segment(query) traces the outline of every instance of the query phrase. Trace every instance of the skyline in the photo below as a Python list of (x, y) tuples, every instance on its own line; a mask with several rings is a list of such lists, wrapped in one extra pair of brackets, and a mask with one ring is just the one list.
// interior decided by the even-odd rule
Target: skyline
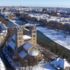
[(61, 7), (70, 8), (70, 0), (11, 0), (13, 1), (9, 0), (1, 0), (0, 2), (0, 6), (21, 6), (34, 7)]

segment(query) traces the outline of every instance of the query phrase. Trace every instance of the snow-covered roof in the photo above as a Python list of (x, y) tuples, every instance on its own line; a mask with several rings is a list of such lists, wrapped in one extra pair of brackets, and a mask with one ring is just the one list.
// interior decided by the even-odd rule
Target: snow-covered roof
[(20, 57), (23, 58), (27, 56), (27, 53), (23, 50), (24, 51), (20, 51), (19, 54)]
[(14, 25), (10, 20), (7, 24), (7, 27), (10, 28), (14, 27)]
[(32, 70), (58, 70), (58, 68), (66, 69), (64, 68), (69, 67), (70, 67), (70, 65), (66, 60), (59, 58), (55, 59), (55, 60), (51, 62), (47, 62), (43, 61), (43, 60), (38, 63), (38, 65), (34, 66)]
[(70, 67), (70, 64), (64, 59), (58, 58), (50, 63), (56, 68), (60, 68), (65, 69), (66, 67)]
[(0, 30), (6, 30), (6, 29), (0, 21)]
[(11, 40), (15, 41), (16, 39), (16, 35), (14, 34), (11, 39)]
[(19, 26), (16, 22), (16, 20), (13, 20), (9, 19), (10, 23), (11, 21), (10, 25), (12, 23), (14, 25)]
[(7, 32), (6, 26), (0, 22), (0, 35), (6, 36)]
[(23, 46), (23, 47), (27, 52), (31, 47), (32, 49), (32, 45), (29, 43), (25, 43)]
[(24, 22), (18, 19), (16, 19), (15, 22), (16, 23), (19, 25), (25, 24), (24, 23)]
[(56, 68), (64, 68), (64, 60), (60, 58), (57, 58), (57, 59), (51, 62), (51, 66), (52, 65)]
[(10, 39), (7, 44), (7, 46), (12, 48), (14, 50), (16, 46), (16, 35), (14, 34)]
[(14, 41), (10, 41), (9, 43), (8, 41), (8, 46), (12, 48), (14, 50), (16, 46), (16, 43)]
[(6, 68), (1, 58), (0, 59), (0, 70), (6, 70)]
[[(32, 56), (37, 56), (39, 53), (39, 51), (33, 49), (34, 50), (28, 51), (31, 49), (32, 49), (32, 44), (27, 42), (23, 45), (23, 48), (28, 52), (26, 53), (30, 53), (28, 54)], [(14, 50), (16, 46), (16, 35), (14, 34), (10, 40), (10, 42), (9, 40), (7, 45), (9, 46), (7, 47), (10, 47)], [(19, 53), (20, 57), (22, 57), (22, 58), (26, 56), (26, 54), (24, 50)], [(23, 35), (24, 40), (32, 39), (31, 38), (31, 37), (27, 35)]]
[(38, 50), (33, 48), (32, 45), (33, 44), (27, 43), (22, 47), (28, 52), (29, 55), (34, 56), (38, 56), (39, 55), (39, 51)]
[(7, 30), (3, 30), (0, 34), (0, 35), (5, 36), (7, 35)]
[(64, 60), (64, 70), (66, 67), (70, 67), (70, 63), (68, 63), (68, 62), (65, 58)]
[(70, 35), (68, 35), (62, 32), (63, 31), (58, 31), (50, 29), (43, 27), (38, 27), (37, 30), (38, 30), (44, 34), (46, 36), (52, 40), (57, 43), (70, 50)]
[(26, 40), (32, 39), (31, 38), (31, 37), (27, 35), (23, 35), (23, 39)]
[(41, 60), (37, 65), (33, 66), (32, 70), (56, 70), (51, 64), (45, 61)]
[(28, 23), (23, 26), (34, 26), (34, 24)]
[(39, 50), (33, 48), (28, 51), (29, 55), (34, 56), (38, 56), (39, 54)]

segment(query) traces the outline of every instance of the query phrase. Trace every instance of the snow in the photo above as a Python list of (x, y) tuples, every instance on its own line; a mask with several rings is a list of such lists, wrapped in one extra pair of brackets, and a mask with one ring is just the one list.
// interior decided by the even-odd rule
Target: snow
[(39, 55), (39, 51), (35, 49), (32, 48), (31, 51), (30, 49), (28, 53), (32, 56), (38, 56)]
[(28, 54), (32, 56), (36, 56), (40, 53), (39, 52), (36, 48), (35, 50), (30, 43), (26, 43), (23, 47), (28, 53)]
[(66, 67), (70, 67), (70, 65), (65, 59), (57, 58), (58, 59), (53, 60), (55, 61), (49, 62), (44, 63), (46, 62), (40, 62), (38, 65), (34, 66), (32, 70), (57, 70), (59, 68), (65, 69)]
[(58, 58), (50, 63), (56, 68), (64, 68), (64, 60), (60, 58)]
[(1, 31), (0, 35), (5, 36), (7, 35), (7, 30), (2, 30), (2, 33)]
[(4, 26), (5, 25), (0, 22), (0, 29), (2, 30), (6, 30), (6, 27)]
[(15, 42), (16, 38), (16, 35), (14, 34), (12, 38), (12, 40), (14, 40)]
[(60, 68), (65, 69), (66, 67), (70, 67), (70, 64), (65, 60), (67, 59), (64, 59), (58, 58), (50, 63), (56, 68)]
[(26, 23), (28, 24), (23, 25), (26, 26), (34, 26), (34, 24)]
[(28, 54), (24, 51), (20, 51), (22, 52), (19, 52), (19, 56), (22, 58), (26, 57), (27, 55)]
[(5, 66), (1, 58), (0, 59), (0, 70), (6, 70)]
[(46, 36), (52, 40), (57, 43), (70, 50), (70, 35), (65, 34), (61, 31), (58, 31), (46, 28), (42, 27), (37, 27), (37, 31), (38, 30), (41, 32)]
[(64, 61), (64, 70), (66, 67), (70, 67), (70, 65), (66, 60), (65, 58)]
[(25, 43), (23, 46), (23, 47), (27, 52), (31, 47), (32, 49), (32, 45), (29, 43)]
[(9, 18), (10, 22), (13, 22), (11, 23), (17, 26), (19, 26), (16, 22), (16, 20), (12, 20), (10, 19)]
[(15, 49), (16, 46), (14, 42), (13, 41), (9, 41), (11, 42), (8, 42), (8, 46), (12, 48), (13, 49)]
[(27, 35), (23, 35), (23, 39), (26, 40), (32, 39), (31, 38), (31, 37)]
[(10, 47), (14, 50), (16, 46), (16, 35), (14, 34), (10, 39), (8, 42), (7, 46)]
[(51, 16), (47, 14), (38, 14), (40, 13), (36, 14), (38, 13), (33, 14), (35, 13), (31, 14), (33, 13), (29, 14), (29, 16), (37, 18), (38, 20), (43, 19), (47, 20), (49, 22), (50, 21), (54, 21), (61, 22), (61, 24), (67, 24), (65, 23), (69, 24), (69, 20), (70, 22), (69, 18), (59, 17)]
[(6, 26), (0, 22), (0, 35), (6, 36), (7, 32)]
[(32, 70), (57, 70), (52, 66), (51, 65), (51, 64), (47, 62), (47, 63), (42, 62), (40, 63), (36, 64), (38, 65), (33, 66)]
[(8, 28), (10, 28), (14, 27), (14, 25), (10, 20), (7, 25)]
[(35, 66), (35, 68), (34, 66), (32, 70), (53, 70), (51, 69), (44, 68), (40, 66), (39, 66)]

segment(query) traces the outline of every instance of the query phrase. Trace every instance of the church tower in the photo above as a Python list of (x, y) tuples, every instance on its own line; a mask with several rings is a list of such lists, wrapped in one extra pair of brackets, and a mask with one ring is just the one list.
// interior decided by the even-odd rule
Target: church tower
[(34, 25), (32, 29), (32, 36), (31, 40), (33, 48), (34, 47), (36, 47), (37, 43), (37, 36), (36, 29), (36, 25)]
[(17, 35), (17, 39), (16, 37), (17, 41), (17, 48), (18, 48), (24, 44), (23, 33), (23, 26), (19, 26), (19, 28), (17, 28), (17, 34), (16, 32)]

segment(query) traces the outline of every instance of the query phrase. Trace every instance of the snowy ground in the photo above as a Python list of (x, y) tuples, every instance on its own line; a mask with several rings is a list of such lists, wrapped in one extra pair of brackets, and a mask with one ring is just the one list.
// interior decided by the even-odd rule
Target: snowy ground
[(6, 70), (5, 66), (1, 58), (0, 59), (0, 70)]
[(61, 31), (58, 31), (50, 29), (43, 27), (37, 27), (37, 31), (38, 30), (44, 34), (46, 36), (52, 40), (57, 43), (70, 50), (70, 35), (65, 34)]

